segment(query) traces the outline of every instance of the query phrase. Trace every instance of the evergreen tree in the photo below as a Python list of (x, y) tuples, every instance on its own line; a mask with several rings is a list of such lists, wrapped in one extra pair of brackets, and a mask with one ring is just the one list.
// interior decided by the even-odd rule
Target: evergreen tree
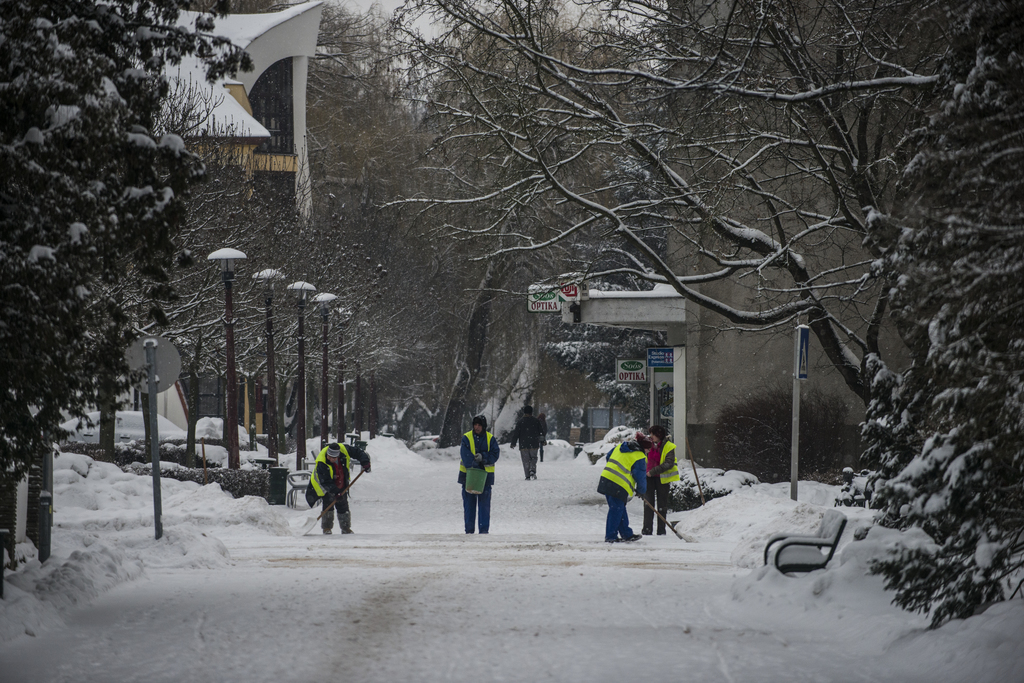
[[(149, 297), (154, 302), (167, 295), (166, 271), (174, 252), (173, 236), (182, 216), (182, 199), (190, 181), (202, 174), (202, 164), (185, 150), (181, 138), (170, 134), (157, 139), (149, 133), (166, 92), (165, 65), (193, 54), (208, 60), (211, 79), (246, 64), (249, 59), (225, 40), (212, 37), (213, 18), (206, 14), (194, 27), (178, 26), (179, 10), (188, 8), (188, 0), (52, 0), (0, 0), (0, 302), (0, 416), (0, 477), (20, 478), (47, 443), (56, 437), (63, 410), (79, 417), (96, 398), (100, 379), (128, 374), (123, 357), (125, 316), (121, 301), (98, 293), (113, 290), (127, 275), (123, 263), (131, 263), (131, 276), (150, 282)], [(164, 317), (155, 302), (149, 315), (159, 322)]]
[[(901, 227), (899, 242), (883, 263), (897, 284), (892, 291), (893, 312), (910, 345), (914, 365), (902, 378), (891, 373), (875, 359), (873, 396), (865, 428), (870, 455), (881, 467), (879, 492), (889, 526), (924, 531), (928, 539), (917, 533), (874, 568), (896, 592), (895, 602), (906, 608), (930, 613), (933, 626), (972, 614), (977, 606), (1017, 593), (1024, 562), (1024, 250), (1024, 16), (1018, 3), (995, 0), (971, 0), (948, 7), (953, 37), (943, 72), (943, 102), (925, 132), (919, 152), (906, 171), (911, 197), (905, 217), (895, 222)], [(887, 221), (878, 220), (874, 229), (884, 232)]]

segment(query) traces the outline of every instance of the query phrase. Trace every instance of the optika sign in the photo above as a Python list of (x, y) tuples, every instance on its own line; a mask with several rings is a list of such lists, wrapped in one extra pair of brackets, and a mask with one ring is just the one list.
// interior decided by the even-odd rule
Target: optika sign
[(560, 304), (558, 292), (543, 292), (541, 293), (533, 293), (529, 294), (529, 312), (560, 312)]
[(639, 384), (644, 384), (648, 383), (647, 365), (644, 359), (616, 359), (616, 379), (618, 383)]

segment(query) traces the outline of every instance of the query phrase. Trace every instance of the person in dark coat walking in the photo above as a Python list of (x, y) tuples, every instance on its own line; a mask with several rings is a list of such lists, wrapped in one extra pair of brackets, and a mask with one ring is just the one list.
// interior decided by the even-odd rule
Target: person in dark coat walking
[(544, 461), (544, 447), (546, 444), (546, 435), (547, 431), (546, 414), (542, 412), (538, 414), (537, 418), (541, 425), (542, 433), (538, 455), (540, 463)]
[(533, 416), (533, 407), (526, 405), (523, 409), (523, 415), (517, 423), (512, 433), (510, 445), (514, 448), (518, 441), (526, 480), (536, 479), (536, 472), (538, 457), (538, 451), (545, 432), (539, 420)]
[[(462, 486), (462, 495), (464, 510), (465, 533), (472, 534), (478, 522), (479, 534), (489, 534), (491, 491), (494, 480), (494, 466), (500, 455), (497, 439), (490, 433), (486, 431), (487, 419), (481, 415), (473, 418), (473, 429), (463, 435), (460, 452), (461, 460), (458, 481)], [(465, 488), (467, 470), (471, 468), (483, 469), (487, 472), (485, 486), (483, 492), (476, 494), (468, 493)]]

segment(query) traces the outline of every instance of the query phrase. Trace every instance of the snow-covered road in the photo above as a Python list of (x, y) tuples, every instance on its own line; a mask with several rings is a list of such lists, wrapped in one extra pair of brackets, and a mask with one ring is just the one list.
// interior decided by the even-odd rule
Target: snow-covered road
[[(769, 528), (813, 516), (822, 509), (761, 493), (715, 500), (705, 510), (673, 515), (699, 542), (687, 544), (670, 535), (610, 546), (602, 542), (605, 505), (595, 491), (599, 469), (584, 461), (543, 462), (537, 481), (524, 481), (518, 459), (503, 451), (494, 492), (491, 535), (463, 535), (455, 462), (424, 459), (407, 451), (377, 446), (373, 471), (353, 488), (353, 536), (300, 535), (310, 512), (264, 507), (264, 515), (281, 515), (288, 527), (275, 533), (242, 521), (232, 507), (242, 504), (220, 494), (212, 505), (199, 487), (170, 485), (165, 501), (167, 542), (172, 548), (176, 519), (195, 521), (199, 507), (226, 522), (199, 527), (225, 545), (231, 559), (213, 567), (162, 560), (136, 580), (125, 582), (64, 616), (65, 625), (0, 645), (1, 682), (208, 681), (250, 683), (330, 680), (385, 683), (453, 681), (770, 681), (964, 681), (1020, 680), (1024, 658), (1008, 640), (922, 630), (925, 620), (892, 608), (874, 580), (851, 564), (795, 579), (748, 569)], [(1022, 626), (1020, 609), (977, 624), (995, 633)], [(635, 528), (639, 528), (640, 503), (628, 506)], [(203, 545), (185, 544), (183, 554), (202, 552)]]

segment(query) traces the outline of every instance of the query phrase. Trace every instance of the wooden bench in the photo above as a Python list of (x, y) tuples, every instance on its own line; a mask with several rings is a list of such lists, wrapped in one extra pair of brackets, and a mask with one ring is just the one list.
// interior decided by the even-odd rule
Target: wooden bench
[[(764, 553), (765, 566), (769, 561), (769, 552), (776, 545), (774, 561), (776, 567), (781, 573), (808, 572), (825, 567), (832, 558), (847, 523), (847, 517), (836, 510), (827, 510), (815, 535), (811, 536), (782, 533), (775, 534), (768, 540)], [(828, 549), (827, 555), (823, 553), (823, 549)]]

